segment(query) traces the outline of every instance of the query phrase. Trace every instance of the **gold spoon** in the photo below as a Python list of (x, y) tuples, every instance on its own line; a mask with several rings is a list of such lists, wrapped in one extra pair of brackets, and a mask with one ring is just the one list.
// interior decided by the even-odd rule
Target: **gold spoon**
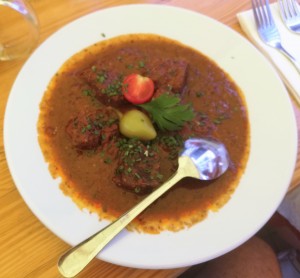
[(87, 239), (70, 249), (64, 254), (60, 258), (58, 262), (58, 268), (61, 274), (65, 277), (73, 277), (83, 270), (92, 259), (124, 228), (138, 215), (163, 194), (179, 181), (185, 177), (190, 177), (202, 180), (209, 180), (217, 178), (225, 172), (229, 165), (229, 157), (226, 149), (222, 143), (209, 139), (198, 139), (188, 139), (185, 143), (184, 150), (178, 160), (179, 166), (177, 171), (170, 179), (135, 206), (115, 221)]

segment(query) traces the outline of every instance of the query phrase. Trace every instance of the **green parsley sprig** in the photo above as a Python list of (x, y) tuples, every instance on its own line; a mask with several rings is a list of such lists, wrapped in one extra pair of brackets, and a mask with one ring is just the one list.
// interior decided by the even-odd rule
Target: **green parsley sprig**
[(146, 110), (151, 116), (153, 120), (161, 131), (175, 131), (181, 129), (186, 122), (191, 121), (194, 117), (194, 113), (190, 104), (180, 104), (180, 98), (176, 96), (165, 93), (156, 98), (152, 99), (151, 101), (140, 105), (139, 106)]

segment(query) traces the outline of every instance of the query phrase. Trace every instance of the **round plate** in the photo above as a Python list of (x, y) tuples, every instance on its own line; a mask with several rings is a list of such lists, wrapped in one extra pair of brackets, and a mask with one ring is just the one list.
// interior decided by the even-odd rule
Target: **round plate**
[(96, 42), (122, 34), (135, 33), (154, 33), (174, 39), (199, 50), (212, 59), (231, 76), (242, 90), (248, 107), (251, 133), (251, 150), (246, 170), (237, 189), (228, 203), (216, 213), (210, 213), (207, 219), (191, 228), (176, 232), (163, 232), (158, 235), (140, 234), (123, 230), (99, 255), (99, 259), (120, 265), (139, 268), (171, 268), (187, 266), (206, 261), (226, 253), (244, 242), (261, 228), (276, 210), (286, 192), (293, 173), (297, 150), (297, 133), (295, 120), (290, 100), (280, 79), (266, 59), (245, 39), (229, 28), (214, 20), (198, 13), (178, 8), (158, 5), (131, 5), (116, 7), (98, 11), (83, 17), (65, 26), (46, 40), (33, 54), (25, 64), (14, 83), (7, 106), (5, 117), (4, 135), (6, 156), (12, 176), (22, 196), (32, 211), (52, 232), (71, 245), (75, 245), (108, 224), (108, 221), (98, 221), (97, 216), (81, 210), (59, 190), (59, 180), (54, 180), (50, 175), (37, 140), (37, 122), (39, 114), (39, 104), (51, 78), (60, 67), (71, 55)]

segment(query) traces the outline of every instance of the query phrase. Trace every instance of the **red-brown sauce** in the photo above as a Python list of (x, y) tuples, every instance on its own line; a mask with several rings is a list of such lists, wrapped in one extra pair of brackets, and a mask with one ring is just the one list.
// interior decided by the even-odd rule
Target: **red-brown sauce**
[[(229, 151), (231, 162), (229, 170), (217, 180), (206, 182), (189, 179), (184, 179), (148, 208), (131, 223), (129, 228), (146, 232), (157, 233), (165, 229), (175, 231), (194, 224), (205, 218), (209, 210), (217, 210), (228, 201), (235, 189), (245, 168), (249, 150), (249, 124), (245, 102), (239, 89), (229, 76), (212, 61), (201, 53), (170, 39), (154, 35), (135, 34), (123, 36), (98, 43), (73, 56), (63, 65), (52, 79), (41, 103), (38, 127), (40, 145), (53, 177), (62, 177), (61, 189), (79, 205), (99, 214), (99, 217), (112, 220), (128, 210), (143, 199), (148, 192), (140, 192), (119, 186), (115, 183), (120, 155), (118, 142), (125, 138), (115, 130), (112, 137), (102, 136), (101, 143), (79, 149), (70, 136), (70, 120), (76, 125), (82, 114), (105, 111), (111, 107), (122, 112), (132, 109), (132, 105), (123, 100), (116, 101), (115, 91), (125, 76), (132, 73), (147, 75), (154, 79), (156, 96), (166, 91), (179, 95), (183, 103), (191, 103), (195, 112), (195, 118), (192, 123), (186, 124), (179, 132), (159, 132), (154, 142), (144, 142), (157, 156), (147, 164), (155, 166), (155, 160), (159, 165), (158, 185), (162, 183), (176, 171), (177, 163), (177, 155), (183, 141), (191, 136), (200, 137), (211, 137), (222, 141)], [(117, 116), (114, 123), (105, 124), (112, 130), (118, 123)], [(166, 141), (171, 142), (166, 148)], [(140, 163), (147, 163), (142, 159)]]

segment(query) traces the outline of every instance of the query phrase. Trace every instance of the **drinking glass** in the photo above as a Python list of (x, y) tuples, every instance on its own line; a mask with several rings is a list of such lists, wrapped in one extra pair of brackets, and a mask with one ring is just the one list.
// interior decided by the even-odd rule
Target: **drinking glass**
[(39, 35), (38, 21), (35, 13), (29, 3), (22, 0), (0, 0), (0, 61), (10, 60), (27, 56), (34, 48), (37, 44)]

